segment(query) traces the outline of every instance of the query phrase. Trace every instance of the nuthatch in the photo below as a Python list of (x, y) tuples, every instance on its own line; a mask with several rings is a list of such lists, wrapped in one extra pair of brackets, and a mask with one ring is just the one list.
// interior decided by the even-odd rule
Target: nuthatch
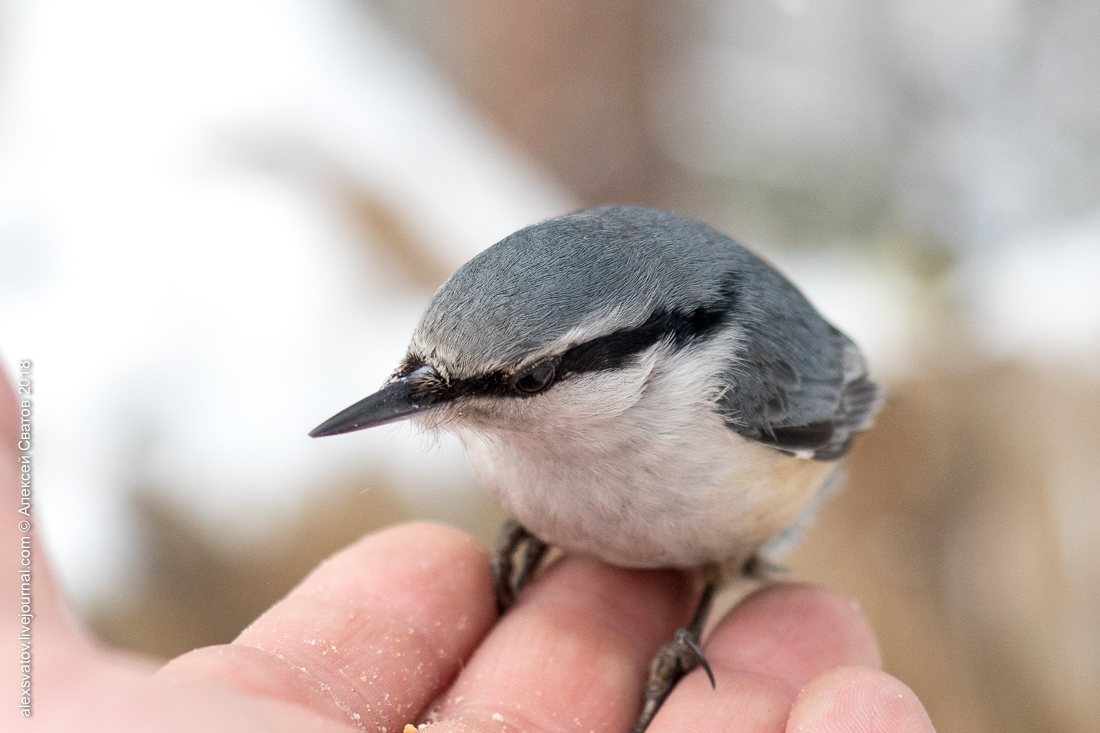
[(671, 214), (635, 206), (604, 206), (522, 229), (473, 258), (439, 287), (418, 324), (403, 362), (380, 390), (319, 425), (310, 435), (332, 435), (409, 419), (426, 428), (451, 430), (461, 438), (480, 481), (517, 521), (506, 525), (494, 562), (499, 602), (505, 609), (539, 563), (547, 543), (624, 567), (714, 568), (695, 619), (655, 658), (637, 730), (643, 730), (676, 681), (703, 659), (699, 639), (717, 578), (760, 565), (760, 552), (796, 525), (858, 433), (869, 427), (882, 398), (855, 343), (821, 317), (800, 292), (771, 266), (710, 226)]

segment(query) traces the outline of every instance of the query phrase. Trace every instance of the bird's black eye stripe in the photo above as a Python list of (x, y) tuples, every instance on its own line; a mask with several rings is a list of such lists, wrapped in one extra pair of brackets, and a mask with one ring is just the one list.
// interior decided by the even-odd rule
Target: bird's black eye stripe
[[(638, 326), (612, 333), (572, 347), (555, 359), (548, 359), (535, 365), (528, 373), (517, 375), (499, 371), (451, 381), (432, 393), (430, 401), (434, 402), (464, 396), (511, 396), (538, 393), (550, 387), (553, 383), (573, 374), (622, 368), (632, 359), (661, 340), (668, 340), (678, 349), (693, 342), (713, 336), (737, 303), (737, 279), (732, 273), (727, 279), (728, 285), (713, 304), (687, 312), (675, 310), (658, 310)], [(408, 361), (399, 372), (411, 373), (420, 363)], [(549, 373), (542, 371), (534, 378), (534, 374), (543, 364), (551, 365)]]
[(712, 336), (735, 305), (736, 299), (735, 280), (731, 277), (731, 284), (715, 304), (686, 313), (674, 310), (658, 310), (639, 326), (612, 333), (575, 346), (564, 353), (560, 363), (560, 371), (562, 375), (620, 368), (626, 365), (631, 359), (660, 341), (668, 338), (676, 348), (681, 348), (695, 341)]
[(448, 401), (465, 396), (483, 396), (492, 395), (507, 396), (514, 393), (504, 372), (494, 372), (463, 379), (444, 380), (440, 379), (416, 385), (413, 389), (414, 396), (421, 404), (428, 405)]

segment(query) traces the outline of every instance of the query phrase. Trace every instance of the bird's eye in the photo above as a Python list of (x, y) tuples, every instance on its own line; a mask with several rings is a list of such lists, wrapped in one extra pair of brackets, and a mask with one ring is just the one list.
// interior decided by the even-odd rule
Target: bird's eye
[(545, 390), (553, 382), (556, 372), (554, 364), (549, 361), (543, 361), (536, 365), (525, 374), (517, 379), (514, 384), (515, 388), (521, 392), (533, 394)]

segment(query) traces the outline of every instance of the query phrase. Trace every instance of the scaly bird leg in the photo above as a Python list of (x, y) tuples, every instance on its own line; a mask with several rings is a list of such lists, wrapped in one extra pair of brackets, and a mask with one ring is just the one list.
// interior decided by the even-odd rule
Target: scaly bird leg
[(498, 612), (503, 615), (514, 603), (517, 597), (536, 571), (550, 546), (513, 519), (509, 519), (502, 525), (492, 560), (492, 568)]
[(674, 641), (663, 645), (651, 663), (649, 678), (645, 689), (642, 712), (633, 729), (633, 733), (643, 733), (678, 681), (700, 664), (707, 674), (713, 688), (716, 681), (701, 649), (701, 638), (717, 587), (717, 580), (709, 580), (705, 586), (694, 617), (687, 627), (677, 631)]

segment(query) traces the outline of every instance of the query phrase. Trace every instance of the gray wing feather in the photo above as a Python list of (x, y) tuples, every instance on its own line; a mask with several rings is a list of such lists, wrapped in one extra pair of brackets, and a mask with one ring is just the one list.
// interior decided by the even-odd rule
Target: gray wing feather
[(820, 460), (836, 460), (846, 453), (855, 435), (869, 427), (882, 402), (882, 391), (869, 377), (865, 361), (854, 343), (820, 316), (795, 287), (761, 261), (762, 269), (743, 281), (762, 284), (745, 292), (740, 311), (741, 331), (738, 352), (727, 373), (728, 385), (718, 403), (730, 427), (743, 436), (792, 454)]

